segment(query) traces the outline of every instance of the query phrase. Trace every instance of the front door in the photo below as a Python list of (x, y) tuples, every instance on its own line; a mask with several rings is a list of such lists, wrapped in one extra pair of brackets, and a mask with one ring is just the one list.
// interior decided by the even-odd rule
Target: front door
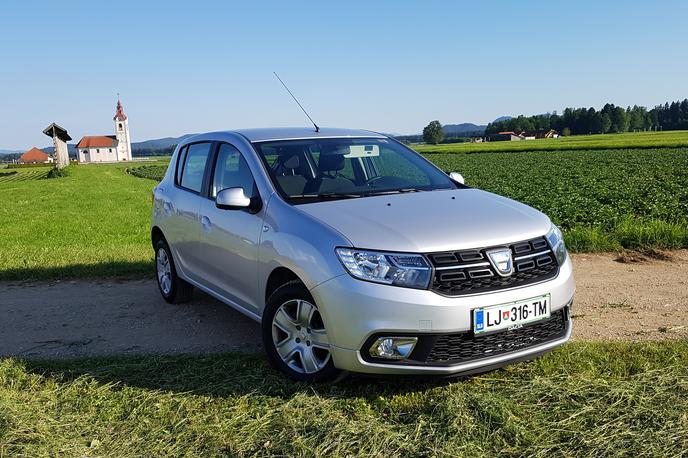
[(229, 143), (220, 143), (210, 181), (209, 199), (203, 199), (200, 210), (201, 225), (199, 255), (201, 260), (204, 285), (249, 311), (255, 312), (259, 310), (261, 296), (258, 292), (258, 249), (262, 227), (263, 209), (254, 214), (249, 209), (235, 210), (218, 209), (215, 204), (215, 197), (221, 189), (242, 187), (247, 197), (257, 196), (258, 192), (251, 172), (247, 163), (239, 150)]

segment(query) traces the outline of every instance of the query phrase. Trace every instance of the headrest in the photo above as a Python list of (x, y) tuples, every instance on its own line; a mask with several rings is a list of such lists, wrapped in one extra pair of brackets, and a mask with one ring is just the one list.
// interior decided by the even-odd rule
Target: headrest
[(285, 160), (284, 159), (283, 164), (284, 168), (291, 169), (296, 169), (299, 167), (300, 161), (298, 155), (294, 154), (289, 157)]
[(342, 154), (321, 154), (319, 162), (319, 169), (323, 171), (338, 171), (344, 169), (345, 160), (345, 156)]

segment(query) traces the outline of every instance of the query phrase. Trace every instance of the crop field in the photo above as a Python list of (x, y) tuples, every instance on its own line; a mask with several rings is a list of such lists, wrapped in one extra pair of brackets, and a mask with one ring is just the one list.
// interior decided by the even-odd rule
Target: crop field
[[(564, 231), (568, 246), (573, 251), (610, 251), (625, 248), (655, 247), (662, 248), (688, 247), (688, 148), (644, 148), (638, 149), (509, 152), (477, 154), (443, 153), (423, 153), (442, 169), (462, 172), (469, 185), (515, 198), (547, 213)], [(152, 257), (149, 238), (151, 190), (164, 173), (168, 159), (142, 164), (102, 164), (71, 167), (71, 176), (51, 180), (35, 179), (34, 173), (45, 173), (48, 169), (16, 169), (17, 174), (0, 170), (0, 269), (0, 280), (7, 280), (152, 275)]]
[(45, 178), (50, 170), (50, 168), (47, 167), (43, 168), (16, 169), (0, 171), (0, 183), (9, 183), (14, 182), (35, 180)]
[(528, 204), (544, 212), (564, 230), (569, 248), (575, 251), (609, 251), (621, 248), (636, 248), (644, 246), (675, 248), (688, 246), (688, 149), (629, 149), (467, 154), (445, 153), (424, 153), (428, 158), (444, 170), (458, 171), (465, 176), (466, 184), (510, 197)]
[(413, 148), (420, 152), (452, 153), (457, 152), (467, 153), (480, 152), (509, 151), (592, 150), (631, 148), (637, 149), (646, 148), (675, 148), (688, 147), (688, 131), (668, 131), (664, 132), (645, 132), (595, 135), (585, 135), (562, 137), (555, 139), (544, 139), (521, 141), (508, 141), (477, 143), (458, 143), (434, 145), (414, 145)]
[(688, 341), (656, 343), (574, 343), (539, 359), (466, 380), (371, 379), (351, 378), (337, 384), (310, 387), (288, 381), (270, 369), (261, 355), (232, 354), (208, 356), (125, 357), (94, 359), (36, 361), (0, 360), (0, 454), (8, 456), (222, 456), (268, 455), (289, 456), (562, 456), (592, 457), (611, 456), (683, 456), (688, 447)]

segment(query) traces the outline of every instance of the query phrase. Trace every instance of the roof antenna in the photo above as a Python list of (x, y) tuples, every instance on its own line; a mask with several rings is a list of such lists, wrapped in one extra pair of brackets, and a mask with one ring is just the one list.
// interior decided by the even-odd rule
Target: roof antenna
[(278, 75), (275, 71), (274, 74), (277, 78), (294, 100), (308, 118), (315, 128), (315, 132), (318, 133), (320, 132), (320, 129), (297, 99)]

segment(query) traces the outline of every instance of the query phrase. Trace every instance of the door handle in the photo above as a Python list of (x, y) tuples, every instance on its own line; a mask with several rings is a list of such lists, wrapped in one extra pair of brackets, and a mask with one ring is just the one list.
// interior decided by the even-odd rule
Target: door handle
[(201, 221), (202, 226), (204, 231), (206, 232), (210, 232), (212, 228), (212, 224), (210, 220), (207, 216), (202, 216)]

